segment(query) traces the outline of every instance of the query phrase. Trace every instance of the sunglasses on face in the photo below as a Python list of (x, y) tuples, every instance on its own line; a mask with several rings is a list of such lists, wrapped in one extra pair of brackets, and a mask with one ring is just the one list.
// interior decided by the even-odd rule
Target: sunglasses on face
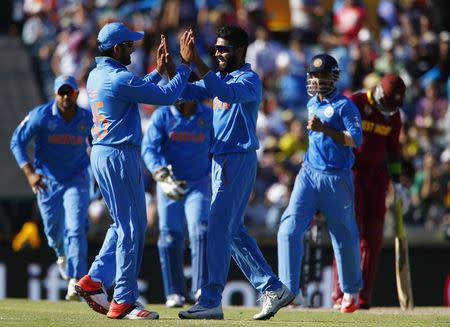
[(72, 89), (67, 89), (69, 90), (58, 90), (57, 94), (62, 97), (64, 97), (66, 95), (70, 97), (71, 97), (75, 96), (76, 92), (76, 91)]
[(122, 45), (129, 48), (133, 48), (134, 42), (132, 41), (126, 41), (121, 43), (120, 44)]
[(215, 45), (215, 50), (220, 53), (226, 53), (230, 52), (235, 48), (231, 45)]

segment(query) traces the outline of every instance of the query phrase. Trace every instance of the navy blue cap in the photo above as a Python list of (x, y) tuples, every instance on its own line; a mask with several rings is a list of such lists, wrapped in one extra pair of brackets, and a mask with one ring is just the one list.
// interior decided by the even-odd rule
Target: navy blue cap
[(57, 77), (54, 82), (54, 92), (56, 93), (63, 85), (67, 85), (71, 87), (74, 91), (78, 90), (78, 86), (76, 80), (73, 76), (67, 75), (61, 75)]
[(142, 39), (144, 36), (144, 32), (136, 32), (131, 30), (126, 26), (122, 23), (118, 22), (113, 22), (115, 23), (110, 23), (103, 26), (98, 35), (97, 39), (99, 43), (98, 50), (103, 51), (111, 48), (115, 45), (123, 42), (130, 41), (136, 41)]

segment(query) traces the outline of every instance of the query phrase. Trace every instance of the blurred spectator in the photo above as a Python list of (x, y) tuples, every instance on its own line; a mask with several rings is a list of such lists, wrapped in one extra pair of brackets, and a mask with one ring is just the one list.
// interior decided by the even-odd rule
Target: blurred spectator
[(256, 71), (262, 79), (265, 76), (274, 72), (276, 68), (276, 58), (278, 54), (282, 49), (282, 47), (280, 43), (273, 39), (267, 27), (263, 25), (259, 25), (256, 29), (255, 34), (255, 40), (249, 44), (247, 51), (246, 58), (246, 62), (251, 64), (252, 69)]

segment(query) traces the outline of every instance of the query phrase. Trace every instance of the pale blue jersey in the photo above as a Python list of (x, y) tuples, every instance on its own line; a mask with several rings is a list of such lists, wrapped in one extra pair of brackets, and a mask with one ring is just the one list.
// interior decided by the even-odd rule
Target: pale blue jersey
[(184, 117), (180, 111), (174, 106), (168, 106), (157, 109), (153, 114), (148, 128), (144, 136), (142, 144), (142, 155), (146, 165), (152, 173), (159, 167), (172, 164), (173, 171), (176, 178), (180, 180), (193, 181), (198, 180), (209, 175), (211, 167), (209, 154), (212, 135), (212, 125), (213, 113), (211, 109), (201, 104), (197, 104), (197, 111), (191, 117)]
[(66, 122), (62, 117), (57, 107), (56, 100), (34, 108), (25, 118), (16, 129), (13, 134), (10, 146), (17, 162), (21, 168), (30, 161), (26, 150), (28, 142), (34, 137), (34, 160), (33, 165), (36, 171), (59, 182), (67, 180), (75, 177), (88, 167), (89, 163), (89, 158), (87, 153), (88, 143), (88, 139), (92, 125), (92, 115), (90, 111), (77, 107), (76, 115), (70, 122)]
[[(311, 98), (307, 104), (308, 112), (308, 117), (311, 118), (315, 115), (325, 124), (338, 131), (347, 131), (351, 136), (357, 147), (362, 143), (362, 127), (360, 114), (353, 102), (343, 95), (334, 90), (329, 96), (322, 101), (320, 101), (317, 95)], [(326, 133), (309, 130), (309, 147), (305, 156), (305, 163), (311, 167), (322, 171), (331, 170), (350, 170), (354, 163), (354, 159), (353, 148), (337, 143), (330, 137), (325, 134)]]
[(214, 113), (213, 117), (214, 135), (211, 148), (211, 154), (223, 154), (232, 153), (253, 152), (259, 148), (259, 143), (256, 134), (256, 124), (259, 105), (262, 99), (262, 83), (259, 77), (251, 68), (250, 64), (245, 64), (239, 69), (228, 74), (214, 73), (210, 72), (201, 80), (192, 84), (188, 84), (182, 94), (183, 99), (189, 99), (200, 100), (212, 98)]
[(96, 57), (96, 67), (90, 72), (87, 83), (88, 96), (94, 119), (94, 125), (92, 129), (93, 144), (110, 145), (125, 144), (139, 146), (142, 138), (141, 123), (138, 107), (138, 103), (150, 103), (156, 105), (167, 105), (175, 102), (191, 72), (190, 68), (184, 64), (177, 67), (177, 73), (169, 83), (163, 86), (155, 85), (161, 80), (161, 76), (155, 71), (141, 79), (132, 73), (122, 64), (116, 60), (109, 57)]

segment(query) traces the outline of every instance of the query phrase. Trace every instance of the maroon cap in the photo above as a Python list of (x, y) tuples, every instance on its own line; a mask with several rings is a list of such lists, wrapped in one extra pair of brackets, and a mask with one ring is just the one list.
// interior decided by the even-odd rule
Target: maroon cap
[(403, 101), (405, 96), (406, 87), (402, 79), (398, 75), (394, 74), (387, 74), (381, 79), (380, 84), (382, 91), (382, 96), (381, 96), (384, 107), (400, 107), (403, 105)]

